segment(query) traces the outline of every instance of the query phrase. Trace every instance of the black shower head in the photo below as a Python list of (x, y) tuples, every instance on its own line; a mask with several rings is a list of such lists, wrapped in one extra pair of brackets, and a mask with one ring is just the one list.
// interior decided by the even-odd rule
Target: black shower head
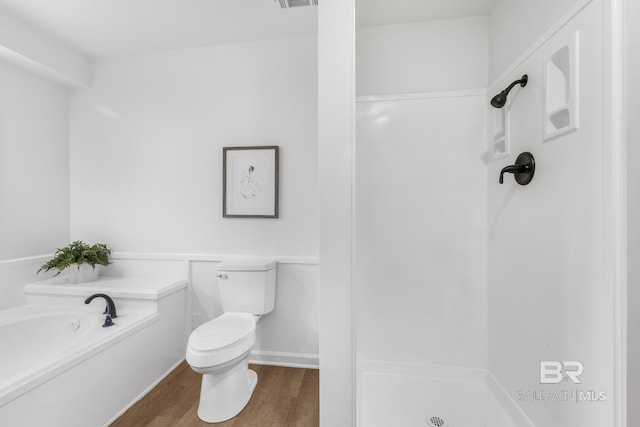
[(504, 90), (497, 95), (493, 97), (490, 102), (492, 106), (499, 109), (504, 107), (506, 103), (508, 95), (510, 91), (515, 85), (520, 84), (522, 88), (528, 83), (528, 77), (525, 73), (520, 80), (517, 80), (512, 83)]
[(498, 95), (494, 96), (490, 102), (492, 106), (498, 109), (499, 109), (503, 108), (506, 103), (507, 99), (508, 92), (506, 90), (501, 92)]

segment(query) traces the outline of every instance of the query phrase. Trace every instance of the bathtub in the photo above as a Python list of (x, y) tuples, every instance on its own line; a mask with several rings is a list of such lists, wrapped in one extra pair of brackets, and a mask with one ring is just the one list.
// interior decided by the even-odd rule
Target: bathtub
[[(125, 280), (110, 278), (90, 285), (72, 285), (59, 280), (27, 286), (28, 305), (0, 311), (0, 424), (14, 427), (41, 425), (67, 427), (87, 427), (107, 425), (154, 386), (183, 359), (185, 330), (184, 311), (186, 304), (186, 282), (176, 282)], [(104, 300), (98, 299), (86, 306), (83, 301), (86, 296), (97, 292), (107, 293), (114, 299), (118, 308), (118, 315), (112, 327), (102, 327), (104, 320)], [(157, 292), (162, 285), (170, 287), (170, 291)]]
[(0, 354), (0, 407), (10, 401), (121, 340), (158, 318), (158, 313), (130, 313), (122, 315), (115, 319), (116, 325), (109, 328), (100, 327), (105, 319), (101, 309), (67, 309), (55, 306), (33, 306), (27, 305), (0, 312), (0, 342), (3, 350)]

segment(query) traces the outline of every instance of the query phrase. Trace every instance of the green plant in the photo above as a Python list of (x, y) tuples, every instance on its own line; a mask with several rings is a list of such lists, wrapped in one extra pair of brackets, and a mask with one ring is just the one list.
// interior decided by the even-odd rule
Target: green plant
[(37, 273), (42, 271), (47, 272), (53, 269), (59, 270), (55, 275), (59, 275), (63, 270), (76, 263), (79, 269), (81, 264), (89, 264), (95, 269), (95, 265), (102, 265), (106, 266), (110, 264), (109, 257), (111, 252), (105, 244), (95, 244), (90, 246), (81, 241), (76, 241), (63, 248), (57, 249), (52, 259), (40, 267)]

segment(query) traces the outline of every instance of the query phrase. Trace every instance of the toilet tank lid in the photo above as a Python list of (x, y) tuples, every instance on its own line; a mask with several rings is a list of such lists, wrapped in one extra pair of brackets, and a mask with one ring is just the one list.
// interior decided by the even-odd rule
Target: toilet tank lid
[(273, 269), (276, 265), (276, 261), (272, 259), (239, 259), (235, 260), (230, 260), (221, 262), (217, 267), (218, 271), (265, 271)]

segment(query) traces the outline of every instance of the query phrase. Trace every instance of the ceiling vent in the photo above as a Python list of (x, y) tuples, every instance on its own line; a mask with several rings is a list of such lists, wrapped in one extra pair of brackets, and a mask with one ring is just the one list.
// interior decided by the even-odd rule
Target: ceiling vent
[(278, 0), (280, 4), (281, 8), (288, 8), (304, 6), (317, 6), (318, 4), (318, 0)]

